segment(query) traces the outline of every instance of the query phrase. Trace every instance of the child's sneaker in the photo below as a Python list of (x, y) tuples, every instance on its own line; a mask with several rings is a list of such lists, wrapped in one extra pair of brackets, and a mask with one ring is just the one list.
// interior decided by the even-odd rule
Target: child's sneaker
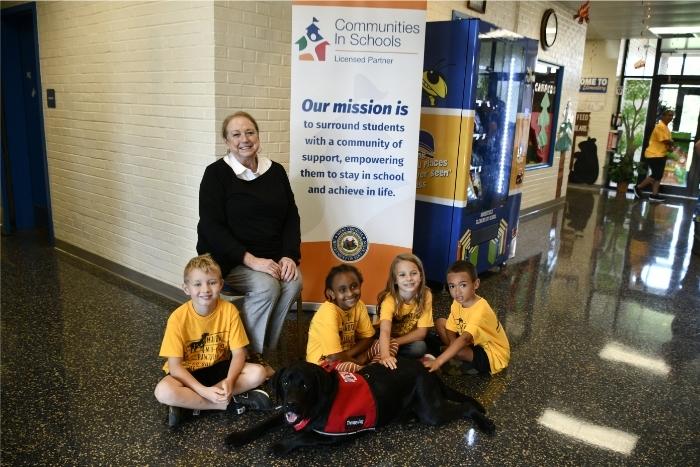
[(180, 407), (172, 406), (168, 406), (168, 420), (167, 420), (169, 428), (174, 428), (180, 425), (182, 422), (191, 418), (193, 414), (193, 410)]
[(233, 398), (232, 398), (227, 407), (226, 411), (232, 413), (236, 415), (240, 415), (244, 413), (246, 411), (246, 407), (238, 402)]
[(253, 352), (249, 352), (246, 358), (246, 362), (248, 363), (257, 364), (265, 366), (271, 366), (264, 358), (262, 354), (261, 353), (252, 351)]
[(232, 297), (236, 295), (236, 294), (232, 287), (228, 284), (224, 282), (224, 283), (220, 292), (220, 294), (225, 296), (228, 297)]
[(274, 408), (270, 397), (263, 389), (254, 389), (247, 392), (233, 396), (233, 401), (251, 410), (268, 411), (272, 410)]
[(634, 195), (635, 199), (641, 199), (642, 197), (642, 191), (635, 185), (633, 188)]

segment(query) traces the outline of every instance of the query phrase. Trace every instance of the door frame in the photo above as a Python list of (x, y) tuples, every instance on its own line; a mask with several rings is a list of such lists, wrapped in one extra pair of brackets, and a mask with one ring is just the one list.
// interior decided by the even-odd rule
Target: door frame
[[(653, 77), (646, 122), (642, 155), (646, 150), (651, 134), (657, 122), (658, 104), (661, 86), (669, 84), (688, 85), (700, 86), (700, 76), (660, 75)], [(692, 198), (697, 198), (700, 193), (698, 186), (700, 179), (700, 160), (696, 160), (693, 154), (693, 149), (694, 143), (700, 139), (700, 117), (699, 117), (694, 140), (690, 142), (688, 157), (691, 161), (688, 167), (687, 184), (686, 188), (671, 186), (662, 184), (660, 188), (661, 193)]]

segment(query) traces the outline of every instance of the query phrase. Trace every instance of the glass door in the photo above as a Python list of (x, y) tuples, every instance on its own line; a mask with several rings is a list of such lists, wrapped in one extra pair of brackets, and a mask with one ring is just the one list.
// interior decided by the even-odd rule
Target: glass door
[(674, 143), (673, 148), (668, 157), (662, 181), (661, 192), (676, 195), (697, 197), (700, 192), (698, 185), (700, 178), (700, 161), (693, 157), (694, 143), (699, 140), (700, 120), (700, 77), (679, 77), (655, 80), (652, 90), (647, 121), (645, 140), (647, 142), (653, 128), (665, 108), (671, 108), (675, 110), (674, 120), (669, 124)]

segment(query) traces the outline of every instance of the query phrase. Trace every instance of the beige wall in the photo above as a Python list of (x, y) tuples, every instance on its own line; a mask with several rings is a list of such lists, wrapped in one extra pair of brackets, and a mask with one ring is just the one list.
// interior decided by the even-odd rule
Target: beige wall
[[(198, 186), (204, 168), (224, 152), (218, 126), (225, 115), (240, 108), (251, 112), (261, 124), (263, 153), (288, 168), (291, 28), (291, 4), (287, 2), (194, 2), (37, 2), (40, 59), (43, 89), (55, 88), (57, 109), (44, 108), (50, 185), (56, 238), (166, 283), (179, 285), (183, 264), (195, 253)], [(574, 23), (570, 14), (557, 8), (561, 32), (553, 49), (540, 57), (566, 67), (564, 97), (575, 102), (586, 27)], [(484, 19), (529, 37), (538, 38), (541, 16), (549, 2), (489, 2)], [(557, 156), (553, 168), (527, 172), (523, 199), (523, 209), (553, 200), (556, 183)], [(465, 2), (428, 2), (428, 20), (450, 19), (452, 8), (466, 12)]]
[[(619, 79), (616, 75), (618, 59), (621, 44), (620, 40), (591, 40), (586, 42), (583, 65), (581, 74), (583, 78), (608, 78), (608, 86), (607, 93), (579, 93), (579, 112), (590, 112), (589, 137), (596, 138), (600, 171), (596, 184), (603, 184), (605, 180), (606, 148), (610, 125), (611, 115), (616, 112), (617, 100), (616, 90)], [(586, 138), (578, 138), (577, 143)]]
[(39, 47), (43, 89), (56, 89), (56, 109), (44, 108), (44, 115), (53, 219), (56, 238), (167, 283), (180, 284), (183, 264), (195, 252), (198, 184), (204, 166), (214, 160), (215, 145), (214, 56), (213, 4), (198, 2), (89, 2), (37, 2)]
[(222, 154), (226, 151), (220, 132), (220, 124), (227, 115), (238, 110), (249, 111), (261, 126), (261, 153), (282, 164), (288, 171), (289, 153), (289, 113), (291, 74), (291, 2), (217, 2), (214, 7), (215, 55), (217, 154)]

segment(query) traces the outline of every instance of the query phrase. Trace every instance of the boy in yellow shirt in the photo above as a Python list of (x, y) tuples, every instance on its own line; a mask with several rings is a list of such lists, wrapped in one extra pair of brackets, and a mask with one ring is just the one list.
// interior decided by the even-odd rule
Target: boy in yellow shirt
[(169, 406), (168, 423), (171, 428), (177, 426), (187, 414), (183, 409), (196, 413), (200, 410), (225, 410), (229, 408), (241, 413), (246, 408), (265, 410), (273, 407), (266, 391), (255, 389), (266, 380), (271, 369), (256, 364), (246, 363), (246, 352), (244, 348), (249, 342), (236, 306), (219, 298), (223, 283), (220, 267), (208, 254), (192, 258), (185, 267), (183, 290), (192, 298), (173, 312), (168, 320), (159, 355), (167, 359), (163, 368), (167, 375), (156, 385), (154, 394), (158, 401)]
[(435, 359), (424, 358), (424, 366), (433, 372), (452, 359), (458, 360), (463, 368), (475, 370), (483, 374), (496, 374), (508, 365), (510, 358), (510, 345), (502, 325), (485, 299), (477, 295), (476, 291), (480, 284), (475, 267), (467, 261), (461, 260), (451, 265), (447, 272), (447, 286), (453, 301), (448, 319), (440, 318), (435, 321), (436, 330), (443, 344), (448, 347)]

